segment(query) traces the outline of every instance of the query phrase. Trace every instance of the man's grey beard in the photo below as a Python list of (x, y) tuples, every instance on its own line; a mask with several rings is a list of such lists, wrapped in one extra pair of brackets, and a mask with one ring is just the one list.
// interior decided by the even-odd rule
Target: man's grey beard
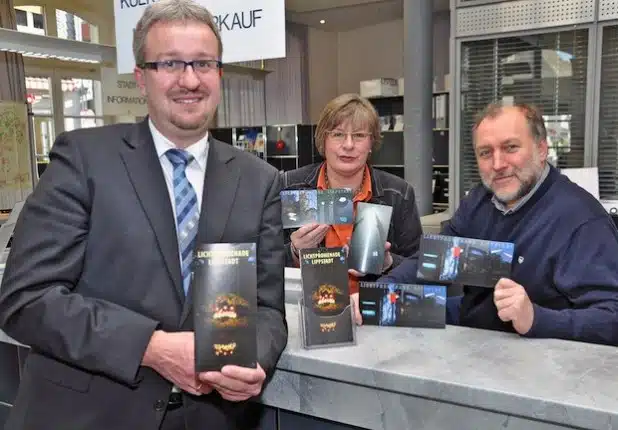
[[(520, 180), (520, 187), (514, 195), (502, 198), (492, 189), (489, 181), (487, 181), (481, 175), (482, 182), (486, 189), (493, 193), (496, 200), (505, 205), (519, 200), (528, 194), (535, 186), (541, 177), (543, 170), (543, 165), (537, 157), (533, 155), (533, 160), (530, 162), (531, 166), (514, 172), (518, 180)], [(521, 180), (520, 175), (530, 178), (524, 181)]]
[(500, 198), (499, 195), (492, 190), (484, 180), (483, 183), (487, 189), (493, 193), (496, 200), (502, 204), (507, 205), (512, 202), (519, 200), (528, 194), (534, 187), (538, 181), (539, 178), (535, 176), (532, 180), (522, 183), (520, 187), (517, 192), (513, 198), (505, 199)]

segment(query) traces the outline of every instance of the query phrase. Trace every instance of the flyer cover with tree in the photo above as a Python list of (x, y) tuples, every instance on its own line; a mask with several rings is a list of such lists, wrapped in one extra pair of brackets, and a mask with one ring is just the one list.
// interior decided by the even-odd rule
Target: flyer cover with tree
[(191, 292), (193, 301), (195, 346), (195, 362), (196, 372), (219, 370), (226, 365), (235, 365), (254, 368), (257, 366), (257, 336), (255, 320), (257, 309), (257, 288), (256, 243), (215, 243), (199, 245), (195, 252), (193, 263), (193, 273)]

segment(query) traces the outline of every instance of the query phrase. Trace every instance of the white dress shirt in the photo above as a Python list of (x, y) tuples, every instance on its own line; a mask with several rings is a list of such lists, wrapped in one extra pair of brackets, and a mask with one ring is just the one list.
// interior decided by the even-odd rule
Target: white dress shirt
[[(202, 139), (186, 148), (186, 151), (194, 157), (194, 161), (190, 162), (187, 166), (185, 171), (187, 178), (191, 184), (197, 196), (198, 206), (198, 210), (201, 212), (202, 199), (208, 152), (208, 132)], [(173, 166), (165, 154), (168, 149), (176, 148), (176, 145), (163, 136), (156, 128), (149, 118), (149, 125), (159, 159), (164, 175), (167, 186), (174, 215), (176, 221), (176, 212), (173, 179)]]

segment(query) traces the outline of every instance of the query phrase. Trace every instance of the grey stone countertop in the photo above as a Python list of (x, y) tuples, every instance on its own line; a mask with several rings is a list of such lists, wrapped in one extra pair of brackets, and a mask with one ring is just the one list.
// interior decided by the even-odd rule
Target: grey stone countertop
[[(450, 326), (445, 329), (430, 329), (363, 326), (357, 328), (357, 345), (343, 347), (307, 350), (303, 349), (300, 342), (297, 300), (300, 291), (298, 271), (286, 269), (286, 306), (289, 335), (288, 345), (276, 367), (284, 371), (317, 377), (387, 392), (418, 397), (542, 421), (588, 429), (618, 429), (618, 348), (552, 339), (526, 339), (513, 334)], [(18, 343), (0, 331), (0, 342)]]
[[(385, 391), (420, 397), (575, 427), (598, 429), (618, 428), (618, 348), (556, 339), (527, 339), (514, 334), (452, 326), (441, 329), (432, 329), (362, 326), (357, 328), (357, 345), (333, 348), (304, 350), (299, 336), (298, 307), (289, 301), (286, 306), (289, 335), (288, 345), (278, 364), (278, 369), (335, 380)], [(293, 283), (286, 272), (286, 286)]]

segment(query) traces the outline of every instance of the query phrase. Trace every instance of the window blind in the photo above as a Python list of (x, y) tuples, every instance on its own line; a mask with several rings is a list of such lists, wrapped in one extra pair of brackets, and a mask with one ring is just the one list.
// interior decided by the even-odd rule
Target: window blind
[(611, 26), (603, 28), (601, 62), (601, 87), (599, 105), (598, 155), (599, 183), (599, 193), (601, 199), (618, 200), (618, 26)]

